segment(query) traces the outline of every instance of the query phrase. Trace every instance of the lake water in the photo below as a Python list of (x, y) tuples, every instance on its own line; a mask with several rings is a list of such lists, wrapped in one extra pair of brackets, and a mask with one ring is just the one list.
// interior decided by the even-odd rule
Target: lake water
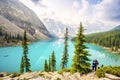
[[(29, 45), (29, 53), (28, 57), (30, 58), (31, 68), (32, 71), (36, 71), (43, 70), (44, 64), (44, 60), (47, 59), (48, 61), (50, 54), (51, 56), (51, 54), (54, 49), (55, 53), (57, 62), (56, 64), (57, 66), (57, 70), (61, 69), (60, 64), (63, 51), (64, 47), (64, 41), (63, 39), (59, 39), (57, 40), (44, 41), (36, 42), (34, 43)], [(0, 48), (0, 72), (19, 72), (19, 68), (21, 60), (22, 52), (22, 48), (21, 46), (18, 46), (14, 47), (6, 47)], [(118, 54), (114, 54), (107, 51), (101, 47), (94, 45), (90, 44), (86, 44), (86, 46), (89, 48), (87, 49), (92, 56), (89, 57), (91, 60), (96, 59), (99, 61), (99, 66), (104, 65), (119, 65), (120, 67), (120, 55)], [(68, 67), (70, 67), (72, 62), (72, 58), (74, 54), (74, 46), (72, 42), (70, 41), (68, 42), (69, 46), (68, 48), (69, 58)]]

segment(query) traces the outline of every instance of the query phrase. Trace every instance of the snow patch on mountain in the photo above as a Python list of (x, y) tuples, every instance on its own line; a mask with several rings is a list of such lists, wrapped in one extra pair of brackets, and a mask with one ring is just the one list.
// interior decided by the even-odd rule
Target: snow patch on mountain
[(75, 36), (76, 32), (75, 34), (75, 29), (68, 25), (66, 25), (59, 21), (56, 21), (52, 19), (45, 18), (44, 17), (43, 22), (45, 25), (47, 29), (50, 33), (56, 37), (61, 38), (65, 37), (64, 36), (65, 31), (66, 27), (68, 28), (69, 36)]

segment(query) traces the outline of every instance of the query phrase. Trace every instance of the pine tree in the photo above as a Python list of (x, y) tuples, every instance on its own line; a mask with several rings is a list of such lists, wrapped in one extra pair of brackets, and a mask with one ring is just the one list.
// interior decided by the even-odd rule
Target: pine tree
[(51, 60), (50, 62), (51, 59), (49, 55), (49, 62), (48, 67), (48, 71), (51, 71)]
[(24, 31), (23, 39), (22, 43), (23, 51), (23, 56), (21, 62), (21, 70), (20, 68), (21, 72), (21, 73), (26, 72), (32, 71), (30, 69), (30, 60), (27, 55), (28, 55), (28, 49), (27, 42), (27, 38), (26, 31)]
[(48, 71), (48, 67), (47, 60), (45, 60), (44, 67), (44, 71), (48, 72), (46, 71)]
[(63, 52), (61, 65), (61, 66), (63, 70), (66, 66), (67, 68), (68, 59), (68, 55), (69, 57), (68, 52), (68, 48), (67, 50), (68, 44), (68, 28), (66, 28), (65, 37), (64, 48), (64, 52)]
[(24, 57), (22, 57), (20, 67), (20, 73), (23, 73), (24, 71)]
[(54, 51), (52, 52), (51, 61), (51, 71), (55, 71), (56, 69), (56, 60)]
[(84, 28), (82, 27), (82, 23), (80, 23), (80, 27), (77, 35), (75, 47), (75, 51), (74, 52), (75, 54), (73, 58), (72, 66), (73, 72), (80, 72), (82, 74), (89, 72), (90, 68), (90, 64), (89, 61), (90, 61), (88, 57), (89, 56), (91, 55), (87, 53), (89, 52), (88, 51), (84, 49), (88, 48), (83, 44), (87, 41), (85, 41), (85, 36), (83, 34)]
[(0, 26), (0, 36), (3, 36), (2, 28)]

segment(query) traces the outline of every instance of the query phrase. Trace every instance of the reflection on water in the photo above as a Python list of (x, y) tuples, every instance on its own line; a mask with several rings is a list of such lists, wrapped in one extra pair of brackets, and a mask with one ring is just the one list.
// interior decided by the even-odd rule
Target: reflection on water
[(120, 54), (117, 54), (109, 52), (103, 48), (102, 47), (90, 44), (85, 44), (90, 48), (87, 50), (91, 51), (88, 53), (92, 54), (92, 59), (98, 59), (100, 63), (100, 65), (104, 64), (105, 65), (120, 65)]
[[(33, 71), (43, 70), (44, 64), (44, 60), (47, 59), (48, 61), (48, 59), (54, 49), (57, 61), (57, 69), (61, 69), (60, 65), (61, 61), (61, 59), (64, 47), (64, 41), (63, 39), (60, 39), (56, 40), (52, 40), (46, 41), (36, 42), (30, 45), (29, 46), (29, 55), (28, 57), (30, 58), (31, 68)], [(19, 47), (8, 47), (0, 48), (0, 72), (18, 72), (19, 70), (20, 63), (22, 54), (22, 47), (18, 46)], [(89, 57), (91, 60), (92, 63), (92, 60), (97, 59), (99, 62), (99, 66), (104, 65), (120, 65), (120, 55), (118, 54), (114, 54), (107, 51), (101, 47), (95, 45), (89, 44), (84, 44), (89, 48), (86, 50), (89, 50), (89, 54), (91, 54), (93, 55)], [(68, 48), (69, 58), (68, 67), (70, 67), (72, 62), (72, 58), (74, 54), (74, 46), (72, 42), (70, 41), (68, 42), (69, 46)], [(4, 57), (4, 55), (9, 55), (8, 57)]]

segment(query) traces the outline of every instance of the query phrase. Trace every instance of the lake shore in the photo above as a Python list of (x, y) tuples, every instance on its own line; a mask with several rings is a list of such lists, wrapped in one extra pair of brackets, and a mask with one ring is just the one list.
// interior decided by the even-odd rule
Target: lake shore
[[(22, 41), (10, 42), (12, 41), (8, 42), (4, 41), (6, 42), (0, 42), (0, 47), (4, 47), (17, 46), (21, 46), (22, 45)], [(31, 44), (33, 42), (29, 41), (28, 44)]]
[(119, 53), (118, 54), (120, 53), (120, 49), (117, 50), (119, 51), (112, 51), (111, 48), (107, 47), (103, 47), (104, 49), (112, 53), (117, 53), (115, 54)]
[[(73, 74), (70, 74), (70, 72), (65, 72), (62, 74), (57, 73), (59, 72), (44, 72), (38, 71), (40, 72), (30, 72), (24, 73), (19, 76), (13, 76), (13, 74), (7, 75), (3, 77), (0, 77), (0, 80), (112, 80), (110, 78), (113, 78), (120, 79), (120, 77), (115, 77), (117, 76), (111, 75), (109, 74), (109, 77), (108, 74), (107, 73), (107, 77), (101, 78), (99, 78), (96, 76), (94, 71), (87, 74), (81, 75), (79, 75), (81, 74), (77, 72)], [(109, 78), (110, 75), (111, 77)]]
[(103, 48), (109, 52), (113, 53), (118, 54), (120, 53), (120, 49), (117, 50), (119, 51), (112, 51), (110, 47), (106, 47), (96, 44), (92, 43), (88, 43), (91, 44), (102, 47)]
[[(63, 44), (64, 40), (60, 41), (62, 40), (56, 40), (52, 41), (40, 41), (33, 43), (29, 45), (29, 57), (31, 65), (31, 70), (36, 71), (42, 70), (45, 68), (43, 68), (45, 58), (46, 59), (48, 59), (52, 52), (54, 50), (56, 54), (57, 63), (56, 64), (56, 69), (59, 70), (61, 69), (60, 65), (61, 61), (61, 59), (64, 47)], [(0, 48), (1, 55), (0, 56), (1, 61), (0, 59), (1, 66), (0, 71), (1, 72), (5, 71), (8, 72), (15, 72), (19, 71), (20, 63), (21, 59), (22, 51), (23, 50), (21, 46), (17, 46), (15, 47), (8, 47)], [(100, 67), (103, 63), (104, 66), (109, 65), (116, 65), (114, 66), (120, 65), (120, 58), (119, 60), (120, 55), (112, 54), (113, 53), (107, 54), (105, 54), (109, 52), (106, 51), (102, 49), (104, 48), (97, 46), (95, 46), (91, 44), (87, 44), (87, 47), (89, 47), (89, 54), (93, 55), (89, 57), (91, 57), (91, 61), (90, 61), (92, 64), (92, 60), (96, 59), (98, 60), (100, 64), (99, 63)], [(72, 58), (74, 54), (74, 47), (73, 42), (72, 44), (69, 40), (69, 53), (70, 57), (69, 58), (68, 67), (70, 67), (72, 62)], [(112, 56), (114, 55), (114, 57), (112, 57), (112, 59), (108, 56)], [(104, 58), (104, 63), (102, 60), (103, 56)], [(111, 63), (107, 62), (110, 60), (111, 60)], [(9, 66), (11, 68), (8, 68), (8, 64)], [(96, 55), (97, 53), (97, 57)], [(107, 56), (104, 56), (105, 55)], [(117, 60), (119, 61), (116, 61)]]

